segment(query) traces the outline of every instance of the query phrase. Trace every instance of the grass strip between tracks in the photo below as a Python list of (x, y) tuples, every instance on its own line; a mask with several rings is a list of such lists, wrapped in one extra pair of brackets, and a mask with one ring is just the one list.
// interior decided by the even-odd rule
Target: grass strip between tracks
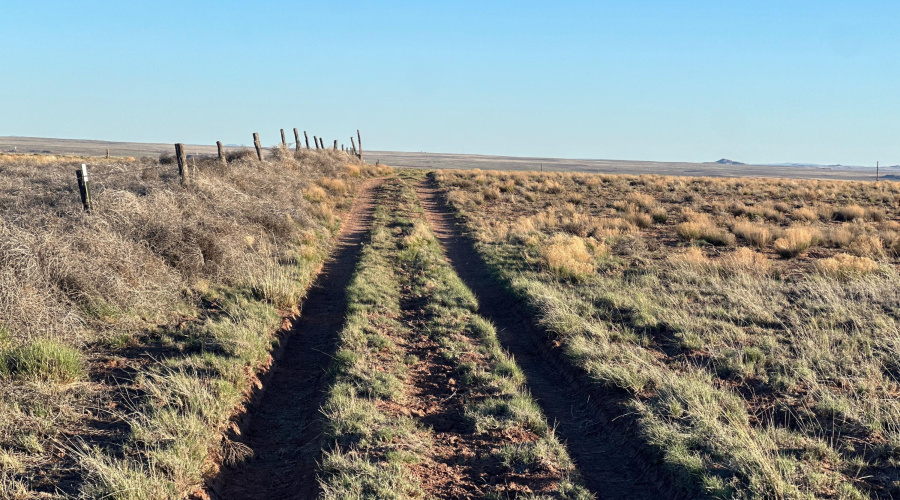
[(393, 205), (378, 207), (370, 242), (364, 249), (348, 291), (348, 312), (335, 362), (335, 381), (324, 409), (326, 449), (319, 472), (325, 498), (367, 497), (412, 498), (448, 493), (448, 487), (470, 495), (490, 497), (513, 496), (561, 498), (590, 498), (590, 494), (579, 484), (573, 463), (524, 385), (524, 376), (516, 364), (501, 348), (492, 324), (476, 314), (477, 301), (448, 264), (411, 188), (400, 180), (387, 185)]

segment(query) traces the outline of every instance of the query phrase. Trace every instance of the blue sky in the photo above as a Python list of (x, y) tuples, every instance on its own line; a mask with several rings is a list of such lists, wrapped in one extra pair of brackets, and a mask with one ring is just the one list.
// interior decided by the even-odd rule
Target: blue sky
[(856, 164), (900, 164), (900, 31), (900, 2), (864, 1), (502, 2), (188, 2), (33, 2), (5, 0), (0, 5), (0, 134), (132, 141), (249, 144), (255, 130), (267, 145), (278, 141), (278, 128), (296, 128), (343, 142), (359, 127), (367, 149), (643, 160), (710, 161), (725, 157), (747, 162), (799, 162)]

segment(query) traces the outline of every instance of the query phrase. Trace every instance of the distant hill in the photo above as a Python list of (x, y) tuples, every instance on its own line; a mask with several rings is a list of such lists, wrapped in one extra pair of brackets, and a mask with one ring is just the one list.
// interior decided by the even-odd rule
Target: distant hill
[(723, 158), (713, 163), (725, 165), (745, 165), (745, 163), (743, 163), (724, 158)]

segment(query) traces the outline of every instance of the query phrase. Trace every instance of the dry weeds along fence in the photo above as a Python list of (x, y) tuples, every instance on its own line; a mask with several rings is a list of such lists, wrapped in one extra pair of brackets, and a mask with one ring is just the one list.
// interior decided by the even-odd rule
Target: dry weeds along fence
[[(60, 497), (163, 498), (179, 496), (196, 488), (215, 467), (220, 432), (258, 370), (266, 366), (282, 314), (294, 309), (326, 254), (356, 185), (364, 177), (386, 174), (341, 151), (293, 151), (277, 146), (263, 162), (239, 152), (229, 154), (228, 162), (192, 159), (196, 170), (189, 190), (178, 187), (179, 175), (162, 159), (100, 159), (29, 156), (0, 156), (0, 354), (0, 498), (26, 498), (40, 494)], [(84, 213), (70, 173), (83, 163), (90, 163), (91, 213)]]
[(891, 498), (900, 495), (900, 364), (900, 276), (896, 270), (900, 251), (900, 186), (887, 183), (761, 179), (723, 179), (644, 176), (441, 171), (435, 176), (477, 240), (479, 250), (504, 283), (537, 311), (565, 357), (600, 386), (620, 393), (630, 401), (622, 411), (636, 416), (637, 431), (685, 481), (705, 493), (724, 498)]
[[(196, 165), (194, 161), (189, 164), (184, 143), (176, 143), (174, 145), (179, 177), (183, 186), (190, 186), (193, 182)], [(83, 163), (80, 169), (76, 170), (76, 178), (83, 207), (86, 212), (90, 212), (93, 208), (87, 165)], [(254, 131), (253, 136), (253, 142), (258, 161), (263, 161), (264, 157), (259, 134)], [(217, 160), (227, 165), (229, 158), (225, 153), (222, 141), (217, 141)], [(359, 143), (358, 152), (355, 143), (349, 152), (362, 162), (362, 143), (360, 133), (357, 129), (357, 136)], [(131, 173), (141, 173), (154, 169), (154, 166), (130, 171), (118, 172), (112, 175), (119, 175)], [(295, 143), (295, 152), (300, 150), (299, 130), (294, 127)], [(284, 129), (280, 129), (281, 147), (287, 149), (289, 145), (286, 140)], [(243, 150), (232, 154), (232, 159), (248, 155)], [(335, 138), (333, 151), (337, 152), (338, 142)], [(106, 160), (110, 159), (109, 149), (106, 149)], [(159, 175), (160, 166), (158, 162), (155, 171)], [(165, 163), (172, 163), (164, 155)], [(310, 149), (307, 138), (306, 148)], [(343, 144), (340, 150), (344, 151)], [(317, 150), (319, 145), (317, 141)]]

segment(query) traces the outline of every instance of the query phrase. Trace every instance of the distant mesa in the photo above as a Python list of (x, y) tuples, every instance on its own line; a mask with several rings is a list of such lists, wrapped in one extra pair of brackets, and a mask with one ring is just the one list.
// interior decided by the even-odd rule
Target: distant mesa
[(746, 165), (743, 163), (739, 162), (724, 158), (723, 158), (713, 163), (725, 165)]

